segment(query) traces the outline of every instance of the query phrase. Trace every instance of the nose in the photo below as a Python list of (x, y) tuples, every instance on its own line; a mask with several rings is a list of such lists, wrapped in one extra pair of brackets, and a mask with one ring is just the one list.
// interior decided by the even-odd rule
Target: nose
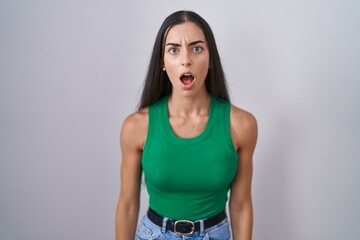
[(181, 65), (184, 66), (188, 66), (192, 65), (192, 62), (190, 54), (188, 51), (183, 51), (181, 62)]

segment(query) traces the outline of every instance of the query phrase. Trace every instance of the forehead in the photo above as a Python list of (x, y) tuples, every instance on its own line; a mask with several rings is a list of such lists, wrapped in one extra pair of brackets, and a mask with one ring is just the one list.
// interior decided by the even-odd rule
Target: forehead
[(204, 34), (202, 30), (199, 26), (192, 22), (186, 22), (181, 24), (175, 25), (171, 27), (167, 35), (165, 43), (166, 42), (181, 42), (182, 40), (191, 41), (202, 40), (206, 43), (206, 39)]

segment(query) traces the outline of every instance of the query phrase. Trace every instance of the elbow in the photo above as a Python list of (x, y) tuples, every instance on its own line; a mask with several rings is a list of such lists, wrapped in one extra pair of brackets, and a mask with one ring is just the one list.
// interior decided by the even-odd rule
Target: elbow
[(239, 201), (235, 201), (230, 199), (229, 204), (229, 209), (233, 212), (239, 212), (251, 210), (252, 212), (253, 207), (252, 200), (251, 198), (247, 198), (247, 199)]
[(139, 210), (140, 204), (138, 200), (133, 200), (135, 199), (129, 200), (128, 200), (122, 197), (120, 197), (117, 205), (117, 209), (116, 210), (117, 214), (124, 213), (132, 215), (133, 214), (137, 214)]

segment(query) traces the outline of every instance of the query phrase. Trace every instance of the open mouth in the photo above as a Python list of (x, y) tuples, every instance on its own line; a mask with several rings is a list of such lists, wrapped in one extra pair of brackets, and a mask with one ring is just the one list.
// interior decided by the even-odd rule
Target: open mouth
[(195, 79), (193, 75), (189, 73), (184, 73), (186, 74), (182, 74), (180, 78), (181, 82), (186, 86), (191, 85), (194, 80)]

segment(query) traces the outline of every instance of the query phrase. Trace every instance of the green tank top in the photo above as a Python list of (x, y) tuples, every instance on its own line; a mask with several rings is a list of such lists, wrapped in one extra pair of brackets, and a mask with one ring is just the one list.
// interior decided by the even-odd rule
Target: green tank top
[(230, 131), (230, 103), (221, 101), (211, 97), (208, 121), (204, 130), (200, 135), (192, 138), (179, 138), (172, 130), (168, 116), (168, 95), (149, 107), (149, 122), (148, 133), (142, 156), (142, 168), (144, 172), (146, 185), (149, 196), (149, 207), (159, 214), (175, 220), (184, 219), (194, 221), (210, 217), (225, 209), (229, 190), (236, 173), (238, 165), (238, 156), (232, 141)]

